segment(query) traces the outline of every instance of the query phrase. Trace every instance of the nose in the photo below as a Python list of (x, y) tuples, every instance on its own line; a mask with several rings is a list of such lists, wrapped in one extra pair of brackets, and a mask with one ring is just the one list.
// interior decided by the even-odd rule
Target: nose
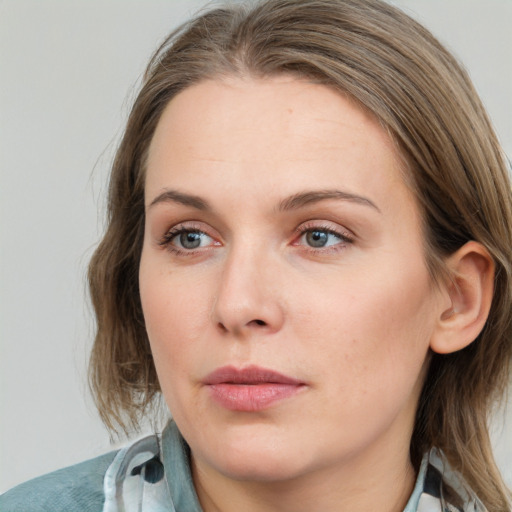
[(249, 249), (245, 248), (241, 250), (232, 250), (225, 260), (224, 266), (219, 278), (217, 293), (212, 310), (212, 319), (216, 326), (221, 332), (242, 338), (256, 334), (271, 334), (280, 330), (284, 321), (284, 313), (280, 287), (278, 283), (278, 268), (271, 256), (256, 248)]

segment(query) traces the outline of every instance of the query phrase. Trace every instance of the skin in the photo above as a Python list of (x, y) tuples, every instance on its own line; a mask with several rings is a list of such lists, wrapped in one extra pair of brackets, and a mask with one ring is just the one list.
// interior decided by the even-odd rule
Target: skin
[[(391, 140), (378, 122), (336, 91), (287, 76), (269, 79), (234, 78), (201, 82), (180, 93), (166, 106), (150, 146), (146, 182), (146, 224), (140, 271), (140, 290), (146, 325), (163, 394), (176, 423), (191, 448), (194, 481), (204, 511), (312, 510), (403, 511), (416, 477), (409, 459), (409, 443), (429, 349), (441, 315), (451, 307), (446, 295), (433, 286), (425, 264), (419, 208), (402, 178), (401, 160)], [(210, 372), (226, 364), (241, 368), (252, 365), (269, 368), (304, 382), (301, 391), (258, 412), (229, 411), (214, 401), (202, 381)], [(291, 203), (289, 198), (308, 192), (335, 190), (352, 195)], [(178, 231), (198, 232), (199, 248), (186, 249)], [(326, 246), (311, 247), (311, 233), (316, 230)], [(169, 190), (198, 198), (209, 207), (177, 195)]]

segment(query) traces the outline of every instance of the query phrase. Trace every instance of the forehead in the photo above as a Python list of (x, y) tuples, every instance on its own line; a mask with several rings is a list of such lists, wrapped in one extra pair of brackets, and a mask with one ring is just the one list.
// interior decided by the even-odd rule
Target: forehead
[[(265, 79), (235, 78), (203, 81), (184, 90), (170, 101), (163, 113), (153, 138), (150, 150), (150, 156), (171, 142), (181, 143), (185, 138), (190, 142), (203, 134), (210, 136), (197, 141), (206, 153), (213, 152), (217, 155), (227, 148), (233, 157), (238, 143), (244, 142), (247, 137), (258, 135), (258, 143), (276, 147), (274, 134), (287, 135), (278, 142), (284, 151), (288, 147), (286, 142), (298, 137), (308, 138), (308, 144), (303, 149), (306, 153), (320, 144), (325, 149), (341, 149), (341, 145), (352, 144), (353, 139), (363, 133), (369, 144), (379, 139), (386, 144), (391, 140), (373, 116), (357, 106), (355, 102), (330, 87), (297, 79), (292, 76), (284, 75)], [(347, 131), (335, 141), (335, 147), (331, 147), (333, 125), (349, 126), (351, 134)], [(255, 156), (252, 152), (237, 155), (240, 160), (247, 160)], [(221, 137), (224, 130), (231, 130), (231, 136), (228, 140)], [(180, 150), (190, 148), (188, 143), (185, 148), (180, 144)], [(206, 133), (212, 127), (215, 133)]]
[(342, 188), (350, 192), (382, 195), (405, 196), (409, 193), (403, 183), (400, 157), (391, 138), (375, 118), (338, 92), (326, 86), (299, 80), (293, 77), (283, 76), (269, 79), (237, 78), (205, 81), (184, 90), (170, 102), (163, 113), (151, 143), (147, 163), (146, 202), (166, 187), (191, 189), (210, 195), (216, 192), (230, 198), (244, 194), (259, 194), (268, 197), (274, 193), (284, 195), (296, 193), (297, 189)]

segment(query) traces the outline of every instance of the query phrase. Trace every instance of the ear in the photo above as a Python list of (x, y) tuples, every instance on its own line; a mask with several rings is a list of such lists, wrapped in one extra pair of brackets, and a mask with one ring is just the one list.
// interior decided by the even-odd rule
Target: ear
[(447, 283), (443, 284), (441, 293), (442, 297), (439, 317), (429, 346), (434, 352), (445, 354), (454, 352), (463, 349), (474, 341), (483, 329), (490, 310), (494, 288), (494, 273), (495, 267), (492, 257), (482, 244), (471, 240), (463, 246), (446, 260), (449, 273), (452, 277)]

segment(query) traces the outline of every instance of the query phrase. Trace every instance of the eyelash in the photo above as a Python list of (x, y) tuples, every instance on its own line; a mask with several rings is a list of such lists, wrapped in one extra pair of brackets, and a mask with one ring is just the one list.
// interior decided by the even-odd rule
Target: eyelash
[[(331, 226), (319, 224), (316, 222), (312, 222), (301, 225), (296, 231), (297, 236), (295, 240), (301, 240), (307, 233), (320, 232), (332, 235), (339, 239), (339, 243), (333, 245), (317, 248), (305, 245), (304, 246), (304, 250), (314, 253), (317, 253), (321, 251), (325, 254), (327, 252), (337, 252), (346, 248), (346, 246), (354, 242), (354, 236), (347, 230), (341, 230), (333, 229)], [(292, 245), (298, 245), (295, 241)]]
[[(172, 228), (164, 234), (158, 243), (162, 247), (163, 247), (170, 252), (179, 256), (193, 256), (199, 251), (191, 249), (183, 249), (172, 244), (173, 240), (182, 234), (187, 233), (196, 233), (205, 235), (213, 239), (213, 238), (200, 228), (195, 226), (181, 224)], [(211, 248), (209, 247), (205, 248), (201, 248), (202, 251)]]
[[(340, 241), (339, 243), (317, 248), (304, 245), (304, 250), (315, 253), (324, 252), (336, 252), (344, 249), (348, 245), (353, 243), (354, 239), (352, 234), (345, 230), (343, 232), (333, 229), (332, 227), (315, 223), (311, 223), (300, 226), (295, 232), (295, 237), (292, 245), (299, 246), (298, 240), (302, 239), (307, 233), (320, 232), (337, 237)], [(194, 256), (200, 251), (210, 250), (212, 246), (196, 249), (183, 249), (172, 244), (173, 240), (184, 233), (195, 233), (204, 235), (210, 238), (215, 239), (198, 227), (191, 225), (180, 224), (172, 228), (162, 236), (157, 244), (172, 253), (179, 256)]]

